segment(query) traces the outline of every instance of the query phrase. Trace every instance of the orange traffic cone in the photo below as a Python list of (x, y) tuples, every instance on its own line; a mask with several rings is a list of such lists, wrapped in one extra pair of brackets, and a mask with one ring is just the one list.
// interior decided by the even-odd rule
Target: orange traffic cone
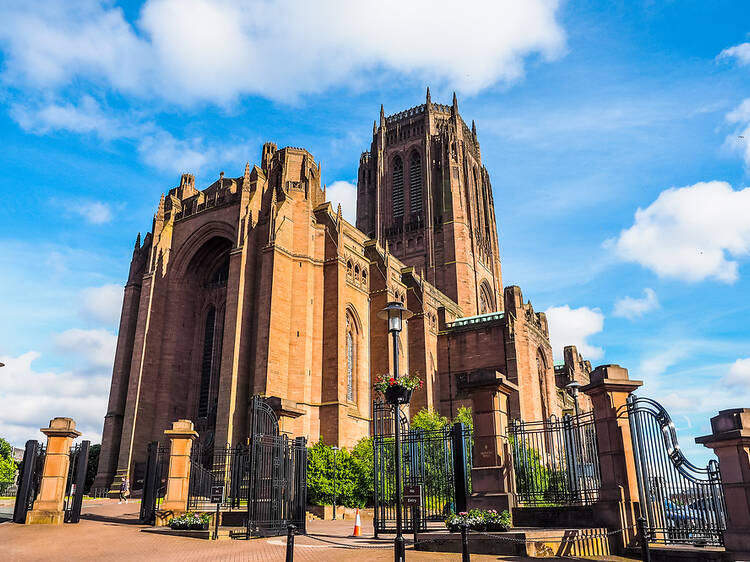
[(360, 518), (359, 509), (357, 508), (354, 527), (353, 533), (352, 537), (357, 537), (361, 536), (361, 522)]

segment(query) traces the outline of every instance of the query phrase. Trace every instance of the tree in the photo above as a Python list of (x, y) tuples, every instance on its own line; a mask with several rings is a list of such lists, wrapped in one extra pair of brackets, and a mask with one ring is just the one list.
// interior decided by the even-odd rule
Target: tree
[(410, 426), (411, 429), (421, 429), (425, 431), (431, 431), (443, 429), (445, 427), (457, 423), (463, 423), (469, 428), (473, 430), (473, 419), (471, 407), (460, 406), (452, 421), (432, 409), (424, 408), (418, 412), (412, 419)]
[(0, 437), (0, 496), (5, 492), (5, 488), (14, 483), (15, 483), (18, 466), (13, 457), (13, 447), (4, 439)]
[[(373, 475), (372, 444), (369, 438), (361, 439), (351, 452), (343, 448), (336, 452), (335, 473), (336, 503), (348, 507), (363, 507), (372, 503), (373, 493)], [(330, 505), (334, 499), (334, 451), (332, 447), (324, 444), (321, 440), (308, 449), (308, 469), (307, 473), (308, 493), (308, 503), (312, 505)]]
[(410, 426), (411, 429), (421, 429), (425, 431), (433, 431), (442, 429), (450, 424), (450, 420), (446, 417), (441, 415), (433, 409), (423, 408), (412, 418)]
[(95, 478), (98, 468), (101, 446), (100, 444), (95, 444), (90, 446), (88, 454), (88, 462), (85, 481), (84, 490), (86, 494), (90, 493), (91, 487)]

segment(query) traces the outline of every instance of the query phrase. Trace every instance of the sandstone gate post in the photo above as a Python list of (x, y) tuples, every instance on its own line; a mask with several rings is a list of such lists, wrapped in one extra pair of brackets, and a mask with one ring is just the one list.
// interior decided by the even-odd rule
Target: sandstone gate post
[(719, 466), (726, 504), (727, 519), (724, 534), (724, 546), (730, 560), (750, 560), (750, 408), (721, 410), (718, 415), (711, 419), (712, 434), (696, 438), (696, 442), (714, 450), (719, 459)]
[(590, 383), (580, 389), (591, 397), (596, 428), (601, 477), (600, 494), (595, 511), (600, 523), (611, 530), (624, 529), (621, 534), (612, 535), (613, 539), (610, 544), (610, 549), (614, 552), (621, 552), (624, 548), (635, 544), (636, 531), (635, 526), (639, 501), (636, 471), (626, 402), (629, 394), (642, 385), (642, 381), (630, 380), (626, 369), (616, 365), (602, 365), (591, 371)]
[(64, 520), (64, 499), (68, 474), (70, 466), (70, 450), (73, 439), (82, 434), (75, 429), (76, 423), (72, 418), (56, 417), (50, 421), (49, 427), (39, 430), (47, 436), (47, 447), (39, 493), (33, 505), (33, 509), (26, 514), (26, 524), (62, 524)]
[[(179, 515), (187, 511), (190, 476), (190, 460), (193, 442), (198, 436), (198, 432), (194, 430), (193, 421), (181, 419), (173, 422), (171, 429), (164, 432), (171, 440), (167, 487), (164, 499), (161, 505), (160, 512), (170, 512), (173, 515)], [(165, 517), (157, 517), (157, 525), (165, 523)]]
[(515, 505), (514, 490), (514, 481), (511, 458), (506, 439), (508, 420), (508, 396), (519, 388), (498, 372), (481, 370), (458, 376), (457, 386), (460, 393), (471, 398), (474, 427), (474, 437), (472, 479), (472, 494), (469, 500), (469, 507), (503, 510), (510, 509)]

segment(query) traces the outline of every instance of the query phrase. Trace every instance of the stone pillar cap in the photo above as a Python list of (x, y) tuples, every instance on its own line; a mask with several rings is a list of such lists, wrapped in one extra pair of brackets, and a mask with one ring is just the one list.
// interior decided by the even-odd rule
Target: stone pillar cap
[(510, 381), (501, 373), (493, 370), (485, 370), (483, 369), (457, 375), (457, 389), (463, 392), (468, 393), (485, 390), (495, 390), (507, 395), (518, 390), (518, 386)]
[(750, 408), (736, 408), (719, 411), (719, 414), (711, 419), (712, 434), (695, 438), (696, 443), (703, 444), (727, 440), (742, 438), (750, 438)]
[(603, 388), (606, 390), (618, 390), (630, 392), (643, 385), (643, 381), (633, 380), (629, 379), (628, 370), (616, 364), (607, 364), (598, 366), (590, 373), (590, 384), (581, 387), (581, 391), (586, 392), (599, 388)]
[(164, 434), (172, 438), (177, 438), (181, 437), (194, 439), (198, 437), (198, 432), (194, 430), (194, 423), (190, 420), (184, 419), (180, 419), (172, 423), (172, 428), (164, 431)]
[(40, 429), (41, 432), (48, 437), (70, 437), (75, 438), (81, 435), (81, 433), (75, 429), (76, 425), (75, 421), (71, 418), (63, 417), (56, 417), (50, 421), (49, 427)]

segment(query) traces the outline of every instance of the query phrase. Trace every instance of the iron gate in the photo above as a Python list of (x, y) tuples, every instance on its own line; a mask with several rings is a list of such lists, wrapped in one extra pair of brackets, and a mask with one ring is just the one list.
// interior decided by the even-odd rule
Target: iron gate
[(147, 451), (147, 458), (139, 519), (144, 523), (155, 524), (156, 518), (156, 512), (166, 492), (170, 454), (170, 449), (166, 446), (160, 446), (158, 441), (149, 443)]
[(642, 515), (646, 518), (646, 531), (651, 542), (723, 545), (723, 532), (726, 528), (726, 509), (718, 462), (712, 459), (704, 469), (689, 462), (680, 449), (674, 425), (667, 411), (657, 402), (648, 398), (629, 395), (627, 403)]
[(594, 503), (598, 499), (601, 478), (593, 412), (584, 412), (577, 416), (565, 415), (561, 420), (553, 415), (548, 420), (529, 422), (514, 420), (508, 430), (513, 456), (517, 499), (520, 504), (528, 506), (583, 505)]
[(417, 485), (421, 487), (421, 507), (408, 508), (402, 504), (402, 528), (404, 532), (413, 532), (415, 523), (420, 531), (444, 529), (444, 521), (448, 514), (466, 510), (467, 497), (470, 490), (471, 456), (471, 430), (460, 423), (437, 431), (409, 430), (405, 418), (401, 417), (401, 429), (402, 483), (396, 483), (395, 470), (396, 455), (392, 406), (379, 400), (373, 404), (374, 525), (375, 534), (396, 532), (396, 519), (398, 507), (396, 503), (396, 486), (412, 486)]
[(20, 475), (19, 484), (14, 507), (13, 520), (16, 523), (25, 523), (27, 512), (31, 509), (39, 491), (42, 476), (45, 457), (45, 447), (36, 440), (30, 440), (26, 442), (24, 456), (22, 462), (19, 468)]
[(203, 511), (215, 510), (215, 504), (210, 504), (210, 491), (213, 486), (224, 486), (224, 500), (220, 508), (238, 515), (242, 512), (247, 536), (265, 536), (285, 534), (289, 523), (293, 523), (301, 533), (306, 531), (307, 475), (307, 452), (306, 439), (302, 437), (291, 439), (286, 435), (280, 435), (277, 416), (263, 398), (254, 395), (251, 402), (251, 434), (248, 444), (209, 449), (194, 447), (191, 456), (191, 473), (188, 498), (188, 508)]
[(67, 523), (78, 523), (80, 519), (88, 461), (88, 456), (90, 445), (90, 441), (84, 440), (79, 444), (72, 447), (69, 454), (69, 465), (64, 504), (64, 521)]

